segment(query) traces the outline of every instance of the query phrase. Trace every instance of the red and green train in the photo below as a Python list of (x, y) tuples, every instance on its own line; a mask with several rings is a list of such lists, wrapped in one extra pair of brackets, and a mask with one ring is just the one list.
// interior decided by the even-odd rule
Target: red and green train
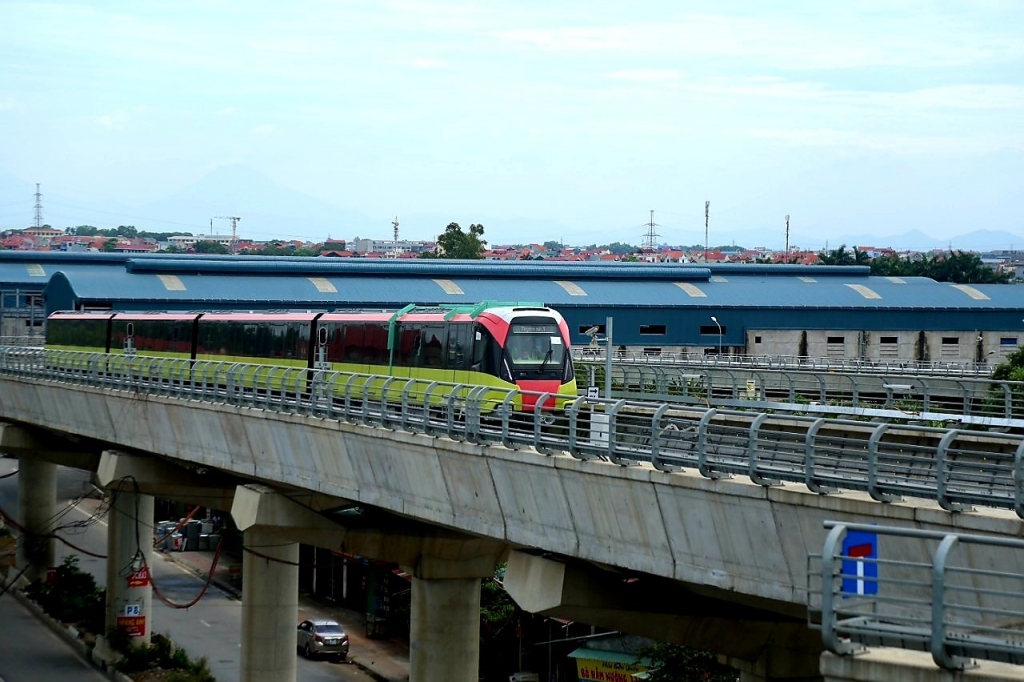
[(339, 311), (335, 312), (55, 312), (47, 319), (46, 348), (53, 349), (174, 358), (196, 361), (219, 361), (327, 370), (468, 386), (484, 386), (525, 392), (515, 403), (522, 409), (534, 409), (539, 394), (549, 393), (553, 399), (543, 407), (560, 406), (577, 397), (567, 324), (558, 312), (538, 304), (484, 303), (474, 306), (435, 308), (409, 306), (394, 312)]

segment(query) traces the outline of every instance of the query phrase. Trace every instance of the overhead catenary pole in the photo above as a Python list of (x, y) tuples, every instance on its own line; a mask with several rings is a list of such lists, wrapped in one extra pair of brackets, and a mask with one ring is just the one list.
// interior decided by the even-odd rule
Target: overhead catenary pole
[(611, 399), (611, 388), (612, 384), (611, 380), (612, 362), (613, 338), (613, 317), (606, 317), (605, 334), (605, 365), (604, 388), (604, 399)]

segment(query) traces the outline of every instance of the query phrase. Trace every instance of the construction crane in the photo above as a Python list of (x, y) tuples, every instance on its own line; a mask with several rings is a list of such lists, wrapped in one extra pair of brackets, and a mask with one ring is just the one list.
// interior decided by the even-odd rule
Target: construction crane
[[(240, 217), (232, 216), (215, 216), (214, 219), (219, 219), (230, 220), (232, 230), (231, 251), (234, 252), (237, 241), (237, 224), (241, 219)], [(211, 221), (211, 228), (212, 226), (212, 219)]]

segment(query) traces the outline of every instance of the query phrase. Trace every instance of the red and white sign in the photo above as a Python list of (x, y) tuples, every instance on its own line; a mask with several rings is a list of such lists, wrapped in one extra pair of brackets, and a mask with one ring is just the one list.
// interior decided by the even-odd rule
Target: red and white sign
[(142, 568), (130, 574), (127, 579), (129, 588), (136, 587), (147, 587), (150, 583), (150, 577), (148, 567), (143, 566)]
[(118, 629), (124, 629), (130, 636), (137, 637), (141, 637), (145, 636), (146, 630), (146, 616), (118, 616), (116, 619), (116, 625)]

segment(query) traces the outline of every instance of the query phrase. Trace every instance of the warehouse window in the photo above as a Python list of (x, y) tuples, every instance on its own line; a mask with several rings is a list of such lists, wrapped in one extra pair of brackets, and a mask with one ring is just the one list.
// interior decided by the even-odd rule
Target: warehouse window
[(831, 358), (846, 358), (845, 337), (841, 336), (828, 336), (826, 340), (826, 355)]
[(666, 325), (640, 325), (639, 332), (642, 335), (665, 335), (666, 331)]
[[(719, 336), (720, 332), (718, 325), (700, 325), (700, 335)], [(721, 335), (725, 335), (727, 332), (727, 328), (724, 324), (721, 327)]]
[(899, 357), (898, 337), (894, 336), (885, 336), (880, 337), (879, 352), (879, 357), (885, 359), (895, 359)]

